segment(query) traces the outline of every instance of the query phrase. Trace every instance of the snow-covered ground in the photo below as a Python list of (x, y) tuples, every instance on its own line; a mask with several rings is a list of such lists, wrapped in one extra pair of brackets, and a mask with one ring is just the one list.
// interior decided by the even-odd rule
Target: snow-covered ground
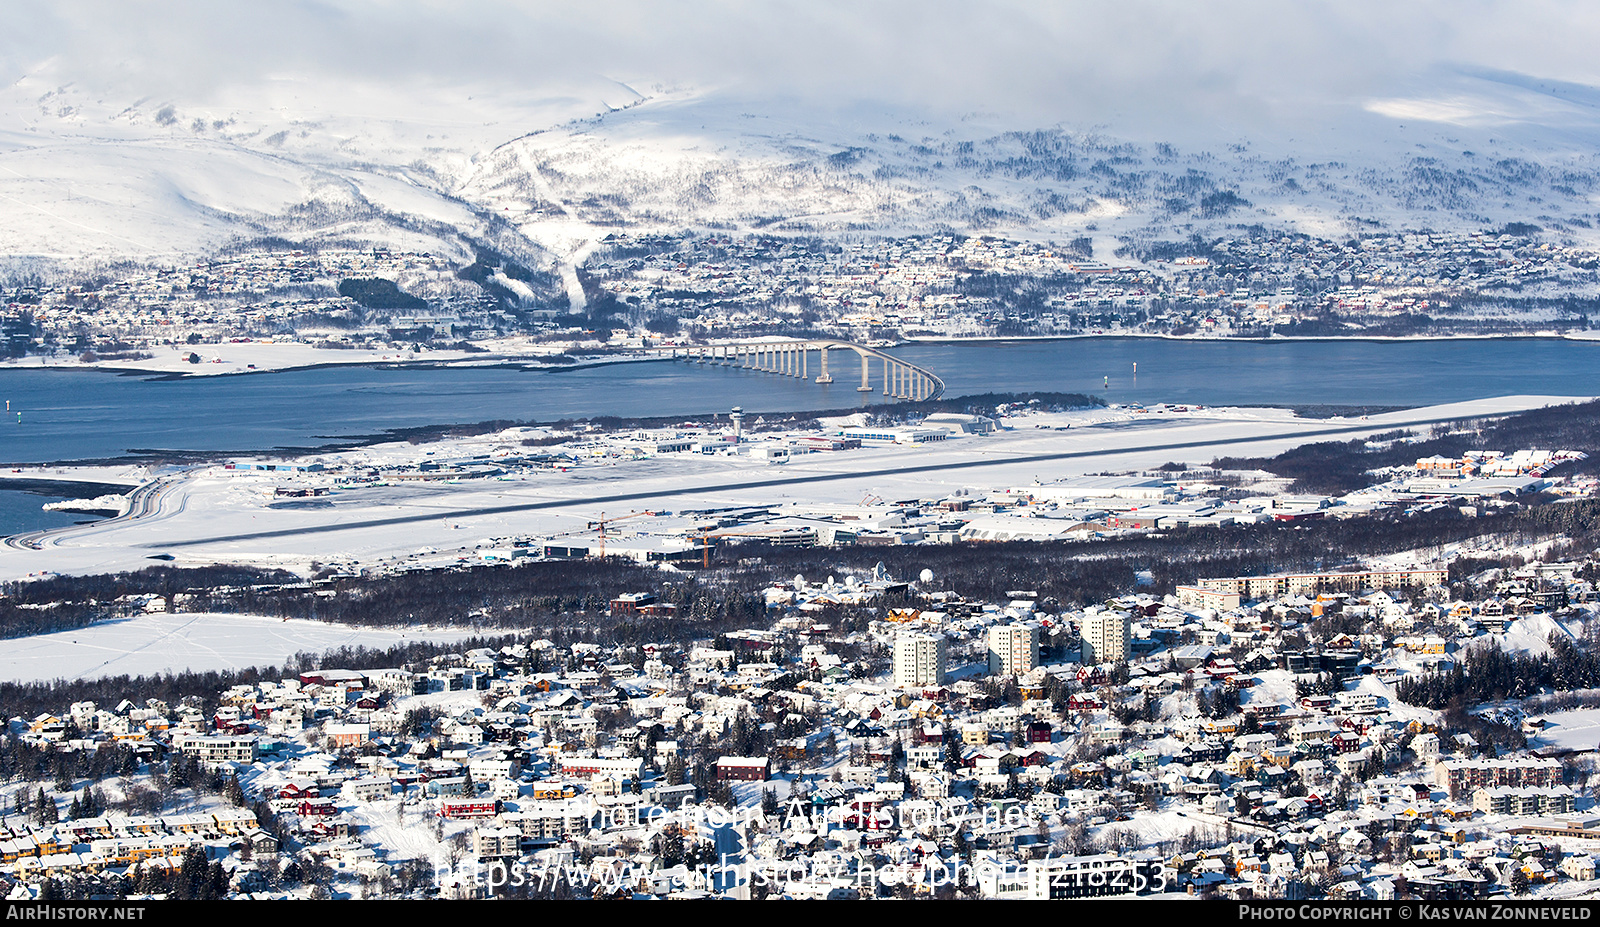
[(160, 613), (103, 622), (84, 628), (6, 641), (0, 656), (0, 680), (23, 682), (145, 675), (186, 671), (221, 671), (282, 664), (299, 652), (319, 653), (343, 647), (384, 648), (411, 640), (452, 641), (472, 636), (470, 631), (424, 628), (371, 628), (233, 614), (195, 613), (166, 614)]
[[(79, 357), (36, 355), (0, 360), (0, 367), (61, 368), (91, 368), (193, 377), (229, 375), (334, 365), (439, 364), (459, 365), (526, 364), (536, 367), (546, 366), (546, 359), (564, 353), (571, 345), (563, 342), (536, 342), (527, 338), (511, 337), (476, 342), (479, 351), (436, 349), (421, 351), (406, 350), (326, 349), (299, 342), (245, 341), (219, 344), (154, 346), (148, 359), (82, 361)], [(659, 359), (651, 355), (595, 355), (563, 366)], [(198, 363), (188, 360), (192, 353), (200, 358)]]
[[(1269, 107), (1278, 115), (1262, 124), (1261, 99), (1233, 99), (1221, 114), (1206, 106), (1082, 108), (1081, 94), (1055, 95), (1041, 111), (994, 112), (1001, 98), (1020, 99), (1017, 86), (995, 91), (995, 101), (951, 108), (949, 86), (910, 88), (899, 104), (831, 92), (808, 99), (701, 73), (707, 55), (623, 83), (583, 65), (528, 76), (546, 54), (476, 55), (458, 74), (352, 72), (344, 48), (264, 77), (245, 68), (210, 66), (193, 86), (174, 88), (149, 75), (170, 73), (181, 56), (163, 55), (159, 65), (104, 68), (95, 29), (114, 26), (75, 21), (70, 28), (24, 28), (33, 41), (10, 59), (6, 83), (0, 88), (0, 253), (27, 270), (135, 258), (176, 265), (231, 242), (278, 236), (294, 241), (367, 242), (470, 261), (474, 244), (486, 242), (565, 278), (574, 309), (585, 300), (573, 269), (612, 230), (923, 234), (938, 229), (1041, 240), (1093, 239), (1096, 258), (1109, 259), (1127, 241), (1207, 237), (1249, 222), (1333, 238), (1381, 227), (1481, 230), (1533, 219), (1571, 240), (1594, 240), (1588, 191), (1597, 177), (1592, 88), (1456, 63), (1422, 77), (1374, 85), (1335, 101)], [(358, 44), (406, 19), (405, 12), (279, 15), (322, 37), (353, 29)], [(237, 37), (177, 42), (189, 49), (238, 47)], [(480, 57), (505, 61), (516, 73), (486, 76)], [(124, 26), (178, 34), (197, 24)], [(785, 29), (773, 44), (787, 57), (795, 37)], [(1215, 80), (1175, 81), (1154, 97)], [(631, 52), (622, 71), (653, 67)], [(81, 38), (52, 49), (52, 33)]]
[(1551, 651), (1550, 641), (1553, 636), (1575, 642), (1582, 631), (1582, 619), (1574, 619), (1565, 623), (1549, 614), (1534, 614), (1513, 622), (1504, 633), (1492, 633), (1485, 636), (1485, 646), (1498, 645), (1503, 651), (1518, 652), (1534, 657), (1548, 655)]
[(1529, 749), (1544, 749), (1553, 748), (1580, 751), (1590, 751), (1600, 749), (1600, 709), (1579, 709), (1537, 715), (1547, 724), (1542, 731), (1528, 738)]
[[(900, 499), (938, 497), (964, 490), (995, 493), (1085, 474), (1153, 469), (1174, 458), (1203, 461), (1222, 455), (1270, 455), (1326, 436), (1326, 429), (1354, 429), (1337, 435), (1341, 439), (1450, 418), (1505, 413), (1564, 401), (1557, 397), (1520, 396), (1446, 405), (1346, 420), (1307, 421), (1277, 409), (1209, 409), (1159, 415), (1109, 410), (1012, 418), (1013, 429), (985, 437), (960, 437), (934, 444), (873, 446), (852, 451), (803, 454), (781, 468), (747, 456), (667, 454), (632, 460), (593, 458), (571, 468), (530, 471), (506, 478), (404, 484), (343, 490), (312, 500), (283, 502), (274, 498), (274, 489), (320, 478), (209, 467), (166, 476), (130, 517), (67, 528), (0, 548), (0, 580), (45, 571), (73, 573), (111, 572), (148, 567), (151, 555), (166, 554), (180, 564), (226, 562), (309, 571), (315, 562), (358, 566), (455, 563), (514, 536), (592, 535), (588, 523), (604, 515), (792, 503), (858, 503), (864, 498)], [(372, 468), (414, 466), (426, 452), (414, 445), (398, 443), (316, 456), (321, 462)], [(482, 454), (521, 443), (523, 430), (427, 446), (437, 459)], [(623, 525), (613, 539), (648, 533), (680, 537), (693, 525), (690, 517), (665, 517)]]

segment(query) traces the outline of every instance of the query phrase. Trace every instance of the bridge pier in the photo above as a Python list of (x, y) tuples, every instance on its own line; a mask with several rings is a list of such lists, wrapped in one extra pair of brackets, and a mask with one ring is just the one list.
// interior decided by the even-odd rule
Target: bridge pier
[(911, 363), (862, 345), (828, 339), (812, 341), (797, 339), (777, 342), (767, 341), (705, 345), (683, 345), (646, 349), (651, 352), (703, 365), (716, 365), (757, 371), (806, 380), (811, 380), (810, 354), (813, 349), (818, 353), (818, 374), (813, 382), (823, 384), (834, 383), (828, 353), (836, 348), (856, 351), (861, 365), (859, 392), (869, 393), (875, 390), (872, 380), (872, 360), (882, 359), (883, 395), (896, 400), (924, 400), (942, 394), (943, 384), (937, 376)]

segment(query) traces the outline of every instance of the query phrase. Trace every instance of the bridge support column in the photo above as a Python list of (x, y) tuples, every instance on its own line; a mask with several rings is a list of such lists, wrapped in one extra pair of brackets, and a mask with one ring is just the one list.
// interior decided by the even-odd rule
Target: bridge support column
[(758, 371), (807, 380), (811, 379), (810, 354), (813, 349), (817, 351), (819, 372), (814, 382), (821, 384), (833, 383), (829, 356), (830, 350), (847, 349), (855, 351), (861, 364), (859, 392), (870, 393), (876, 391), (872, 379), (874, 359), (882, 359), (883, 395), (896, 400), (924, 401), (943, 393), (944, 384), (938, 377), (916, 365), (871, 348), (846, 342), (796, 340), (786, 341), (663, 346), (648, 349), (651, 354), (703, 365), (717, 365)]

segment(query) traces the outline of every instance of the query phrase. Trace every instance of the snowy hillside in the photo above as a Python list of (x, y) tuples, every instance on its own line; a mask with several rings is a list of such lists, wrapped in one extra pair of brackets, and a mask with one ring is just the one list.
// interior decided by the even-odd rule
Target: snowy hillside
[[(501, 241), (496, 221), (450, 192), (476, 153), (526, 129), (602, 109), (598, 87), (592, 100), (579, 94), (532, 98), (506, 93), (487, 98), (451, 88), (420, 95), (400, 88), (342, 86), (335, 94), (304, 80), (263, 85), (206, 105), (90, 94), (47, 67), (0, 89), (0, 249), (26, 269), (30, 258), (74, 262), (101, 262), (122, 258), (173, 262), (233, 243), (276, 237), (296, 242), (348, 243), (439, 251), (470, 260), (472, 243)], [(537, 261), (514, 240), (500, 243), (511, 252)]]
[(1117, 126), (1018, 128), (994, 116), (936, 117), (910, 109), (856, 104), (840, 107), (688, 90), (641, 90), (599, 77), (534, 92), (348, 83), (330, 89), (304, 79), (240, 86), (209, 103), (89, 92), (47, 62), (0, 90), (0, 246), (14, 271), (126, 259), (175, 262), (234, 243), (273, 238), (299, 243), (382, 244), (467, 258), (482, 243), (536, 266), (571, 266), (611, 231), (703, 229), (802, 235), (961, 233), (1057, 240), (1091, 239), (1097, 259), (1256, 225), (1336, 238), (1379, 228), (1484, 229), (1529, 222), (1565, 240), (1598, 241), (1593, 196), (1600, 191), (1600, 89), (1497, 72), (1449, 72), (1416, 92), (1307, 112), (1275, 134), (1177, 124), (1122, 137)]
[[(1564, 132), (1565, 142), (1540, 128), (1525, 131), (1538, 145), (1509, 140), (1503, 128), (1454, 125), (1411, 130), (1382, 111), (1349, 114), (1347, 128), (1316, 144), (1243, 140), (1207, 148), (1196, 140), (1127, 141), (1113, 133), (1060, 127), (1014, 132), (977, 124), (942, 127), (900, 113), (855, 113), (849, 119), (807, 118), (781, 106), (764, 112), (742, 104), (686, 95), (651, 98), (633, 107), (514, 140), (479, 159), (457, 193), (470, 202), (491, 205), (536, 241), (558, 241), (584, 229), (691, 226), (811, 234), (865, 231), (904, 235), (943, 229), (1033, 238), (1116, 237), (1137, 241), (1178, 240), (1252, 224), (1332, 237), (1381, 228), (1485, 229), (1523, 221), (1586, 238), (1597, 218), (1587, 198), (1600, 189), (1600, 158), (1584, 134)], [(1374, 109), (1399, 112), (1423, 106), (1415, 101), (1380, 101)], [(1480, 79), (1503, 97), (1520, 98), (1529, 92)], [(1589, 115), (1587, 106), (1570, 108), (1573, 125)]]

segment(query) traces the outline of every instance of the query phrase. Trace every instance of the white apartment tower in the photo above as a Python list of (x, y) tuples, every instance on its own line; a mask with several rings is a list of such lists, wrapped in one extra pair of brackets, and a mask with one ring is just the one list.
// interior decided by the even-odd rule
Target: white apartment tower
[(1038, 665), (1039, 647), (1039, 629), (1037, 625), (1024, 623), (1007, 624), (990, 627), (989, 642), (989, 669), (991, 674), (1012, 675), (1023, 675)]
[(1113, 610), (1104, 609), (1086, 613), (1081, 622), (1082, 662), (1086, 665), (1123, 662), (1131, 656), (1131, 615)]
[(895, 638), (893, 655), (894, 683), (897, 687), (933, 686), (942, 685), (946, 682), (947, 642), (943, 636), (914, 633), (902, 633)]

